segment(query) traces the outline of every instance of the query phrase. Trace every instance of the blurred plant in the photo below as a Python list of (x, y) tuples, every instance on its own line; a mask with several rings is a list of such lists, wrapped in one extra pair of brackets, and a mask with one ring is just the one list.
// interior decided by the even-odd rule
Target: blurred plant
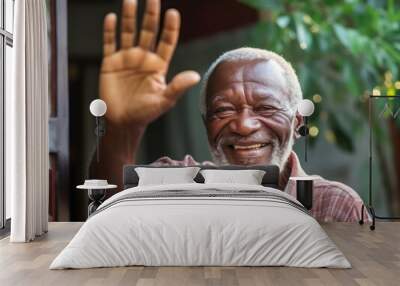
[[(258, 10), (260, 14), (260, 19), (253, 33), (254, 45), (277, 52), (290, 61), (299, 75), (304, 95), (313, 99), (316, 104), (316, 117), (319, 121), (312, 124), (316, 126), (320, 125), (318, 134), (324, 134), (325, 140), (335, 144), (343, 150), (351, 153), (354, 149), (354, 140), (365, 131), (368, 114), (368, 96), (371, 92), (393, 95), (399, 94), (400, 85), (399, 76), (400, 52), (400, 1), (390, 0), (347, 0), (343, 1), (329, 0), (241, 0), (239, 1)], [(394, 166), (393, 162), (388, 160), (383, 146), (390, 146), (395, 142), (394, 138), (400, 138), (399, 121), (388, 116), (385, 123), (387, 128), (376, 128), (376, 147), (383, 178), (382, 180), (391, 194), (389, 199), (394, 199), (400, 203), (400, 183), (392, 178), (400, 178), (400, 166)], [(397, 162), (400, 162), (400, 146), (397, 151), (393, 148)], [(388, 179), (391, 167), (396, 167), (396, 173)], [(320, 138), (315, 135), (314, 140)]]

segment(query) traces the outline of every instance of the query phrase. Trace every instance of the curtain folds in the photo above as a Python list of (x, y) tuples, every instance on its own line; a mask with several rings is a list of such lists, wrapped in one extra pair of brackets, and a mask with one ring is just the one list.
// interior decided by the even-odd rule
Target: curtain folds
[(10, 242), (27, 242), (48, 231), (48, 171), (49, 167), (48, 156), (48, 53), (46, 13), (46, 5), (45, 0), (21, 0), (15, 2), (15, 18), (14, 55), (13, 92), (10, 97), (6, 99), (7, 108), (6, 113), (6, 162), (8, 169), (6, 175), (6, 187), (11, 188), (11, 231)]

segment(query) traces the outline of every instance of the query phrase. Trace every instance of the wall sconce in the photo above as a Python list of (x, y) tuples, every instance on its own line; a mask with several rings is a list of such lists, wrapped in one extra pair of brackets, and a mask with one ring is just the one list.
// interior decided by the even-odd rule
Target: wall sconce
[(96, 99), (91, 102), (89, 108), (92, 115), (95, 116), (96, 120), (96, 126), (95, 130), (96, 138), (96, 154), (97, 162), (99, 162), (100, 161), (99, 154), (100, 136), (101, 137), (105, 135), (105, 127), (100, 120), (102, 116), (106, 113), (107, 109), (107, 105), (104, 101), (100, 99)]
[(307, 143), (308, 141), (307, 136), (309, 135), (308, 118), (309, 117), (314, 113), (314, 105), (312, 101), (308, 99), (304, 99), (299, 103), (298, 107), (298, 111), (301, 116), (303, 116), (304, 122), (304, 124), (300, 127), (298, 131), (301, 136), (305, 137), (305, 160), (307, 163)]

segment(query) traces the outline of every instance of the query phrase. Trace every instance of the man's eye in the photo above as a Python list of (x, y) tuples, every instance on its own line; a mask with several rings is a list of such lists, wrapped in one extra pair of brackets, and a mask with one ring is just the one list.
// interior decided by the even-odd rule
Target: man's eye
[(256, 108), (254, 108), (254, 111), (258, 113), (265, 114), (273, 114), (278, 111), (278, 109), (274, 107), (265, 105), (266, 106), (260, 106)]
[(234, 108), (230, 107), (218, 107), (220, 108), (216, 108), (214, 112), (216, 114), (230, 113), (234, 112)]

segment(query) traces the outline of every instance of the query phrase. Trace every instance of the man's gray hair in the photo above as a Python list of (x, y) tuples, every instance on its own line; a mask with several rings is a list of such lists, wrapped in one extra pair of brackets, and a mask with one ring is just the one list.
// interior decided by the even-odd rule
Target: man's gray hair
[(298, 78), (290, 63), (286, 61), (283, 57), (274, 52), (256, 48), (244, 47), (226, 52), (220, 56), (214, 61), (206, 72), (203, 77), (201, 90), (200, 93), (200, 110), (202, 115), (205, 116), (207, 111), (207, 87), (209, 78), (218, 65), (223, 62), (232, 62), (246, 60), (252, 61), (253, 60), (266, 60), (264, 61), (272, 60), (276, 61), (284, 70), (284, 76), (287, 81), (287, 85), (289, 97), (290, 106), (294, 112), (297, 111), (297, 106), (303, 97), (302, 92)]

